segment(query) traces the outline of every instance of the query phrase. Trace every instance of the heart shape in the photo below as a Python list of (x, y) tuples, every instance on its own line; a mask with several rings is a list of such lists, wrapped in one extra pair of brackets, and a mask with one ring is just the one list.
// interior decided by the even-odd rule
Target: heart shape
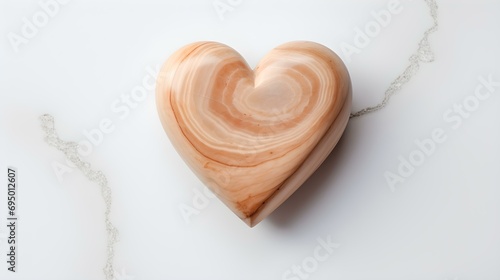
[(192, 170), (235, 214), (252, 227), (265, 218), (289, 197), (322, 163), (338, 142), (349, 120), (351, 100), (351, 83), (347, 69), (339, 57), (327, 47), (312, 42), (298, 41), (280, 45), (267, 54), (253, 72), (240, 54), (228, 46), (214, 42), (199, 42), (188, 45), (175, 52), (163, 65), (157, 81), (156, 95), (158, 112), (163, 126), (174, 147)]

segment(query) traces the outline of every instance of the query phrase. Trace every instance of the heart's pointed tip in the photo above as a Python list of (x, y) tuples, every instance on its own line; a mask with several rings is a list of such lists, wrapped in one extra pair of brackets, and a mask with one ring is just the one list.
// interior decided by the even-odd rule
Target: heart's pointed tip
[(255, 219), (253, 216), (252, 216), (242, 219), (250, 228), (252, 228), (257, 225), (260, 221)]
[(251, 228), (255, 227), (257, 225), (263, 221), (274, 209), (272, 210), (268, 213), (268, 209), (264, 211), (262, 210), (264, 209), (260, 209), (260, 210), (253, 214), (245, 218), (242, 218), (243, 221)]
[(253, 222), (251, 217), (246, 217), (248, 218), (243, 218), (242, 221), (251, 228), (252, 228), (256, 225)]

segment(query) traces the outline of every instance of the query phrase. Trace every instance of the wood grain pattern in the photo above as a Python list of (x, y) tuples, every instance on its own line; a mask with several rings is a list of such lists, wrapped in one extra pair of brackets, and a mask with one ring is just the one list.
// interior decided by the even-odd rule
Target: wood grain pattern
[(318, 168), (334, 147), (343, 133), (349, 118), (351, 99), (351, 84), (347, 70), (338, 56), (326, 47), (312, 42), (299, 41), (284, 44), (274, 49), (265, 56), (253, 71), (239, 53), (228, 46), (214, 42), (197, 42), (184, 47), (173, 54), (163, 66), (157, 81), (157, 107), (163, 127), (174, 146), (190, 168), (233, 212), (250, 226), (257, 224), (281, 204)]

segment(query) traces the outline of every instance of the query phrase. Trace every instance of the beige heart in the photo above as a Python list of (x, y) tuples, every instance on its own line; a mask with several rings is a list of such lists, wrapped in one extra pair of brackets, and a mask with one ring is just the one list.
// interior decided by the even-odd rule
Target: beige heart
[(351, 100), (351, 83), (346, 67), (338, 56), (329, 49), (317, 43), (300, 41), (284, 44), (274, 49), (264, 57), (253, 72), (241, 55), (228, 46), (214, 42), (197, 42), (184, 47), (173, 54), (164, 64), (157, 81), (157, 106), (162, 124), (168, 136), (180, 155), (197, 176), (239, 217), (251, 227), (260, 222), (288, 198), (322, 163), (340, 139), (349, 119)]

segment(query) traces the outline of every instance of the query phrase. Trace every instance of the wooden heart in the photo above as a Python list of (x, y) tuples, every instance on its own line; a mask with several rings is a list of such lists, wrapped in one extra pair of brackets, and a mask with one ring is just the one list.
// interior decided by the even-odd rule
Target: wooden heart
[(317, 43), (300, 41), (287, 43), (277, 47), (265, 56), (253, 72), (239, 53), (227, 46), (216, 42), (199, 42), (188, 45), (175, 52), (164, 64), (158, 77), (156, 90), (157, 106), (162, 124), (168, 136), (180, 155), (197, 176), (239, 217), (251, 227), (260, 222), (288, 198), (322, 163), (340, 139), (349, 119), (351, 100), (351, 83), (346, 67), (338, 56), (329, 49)]

